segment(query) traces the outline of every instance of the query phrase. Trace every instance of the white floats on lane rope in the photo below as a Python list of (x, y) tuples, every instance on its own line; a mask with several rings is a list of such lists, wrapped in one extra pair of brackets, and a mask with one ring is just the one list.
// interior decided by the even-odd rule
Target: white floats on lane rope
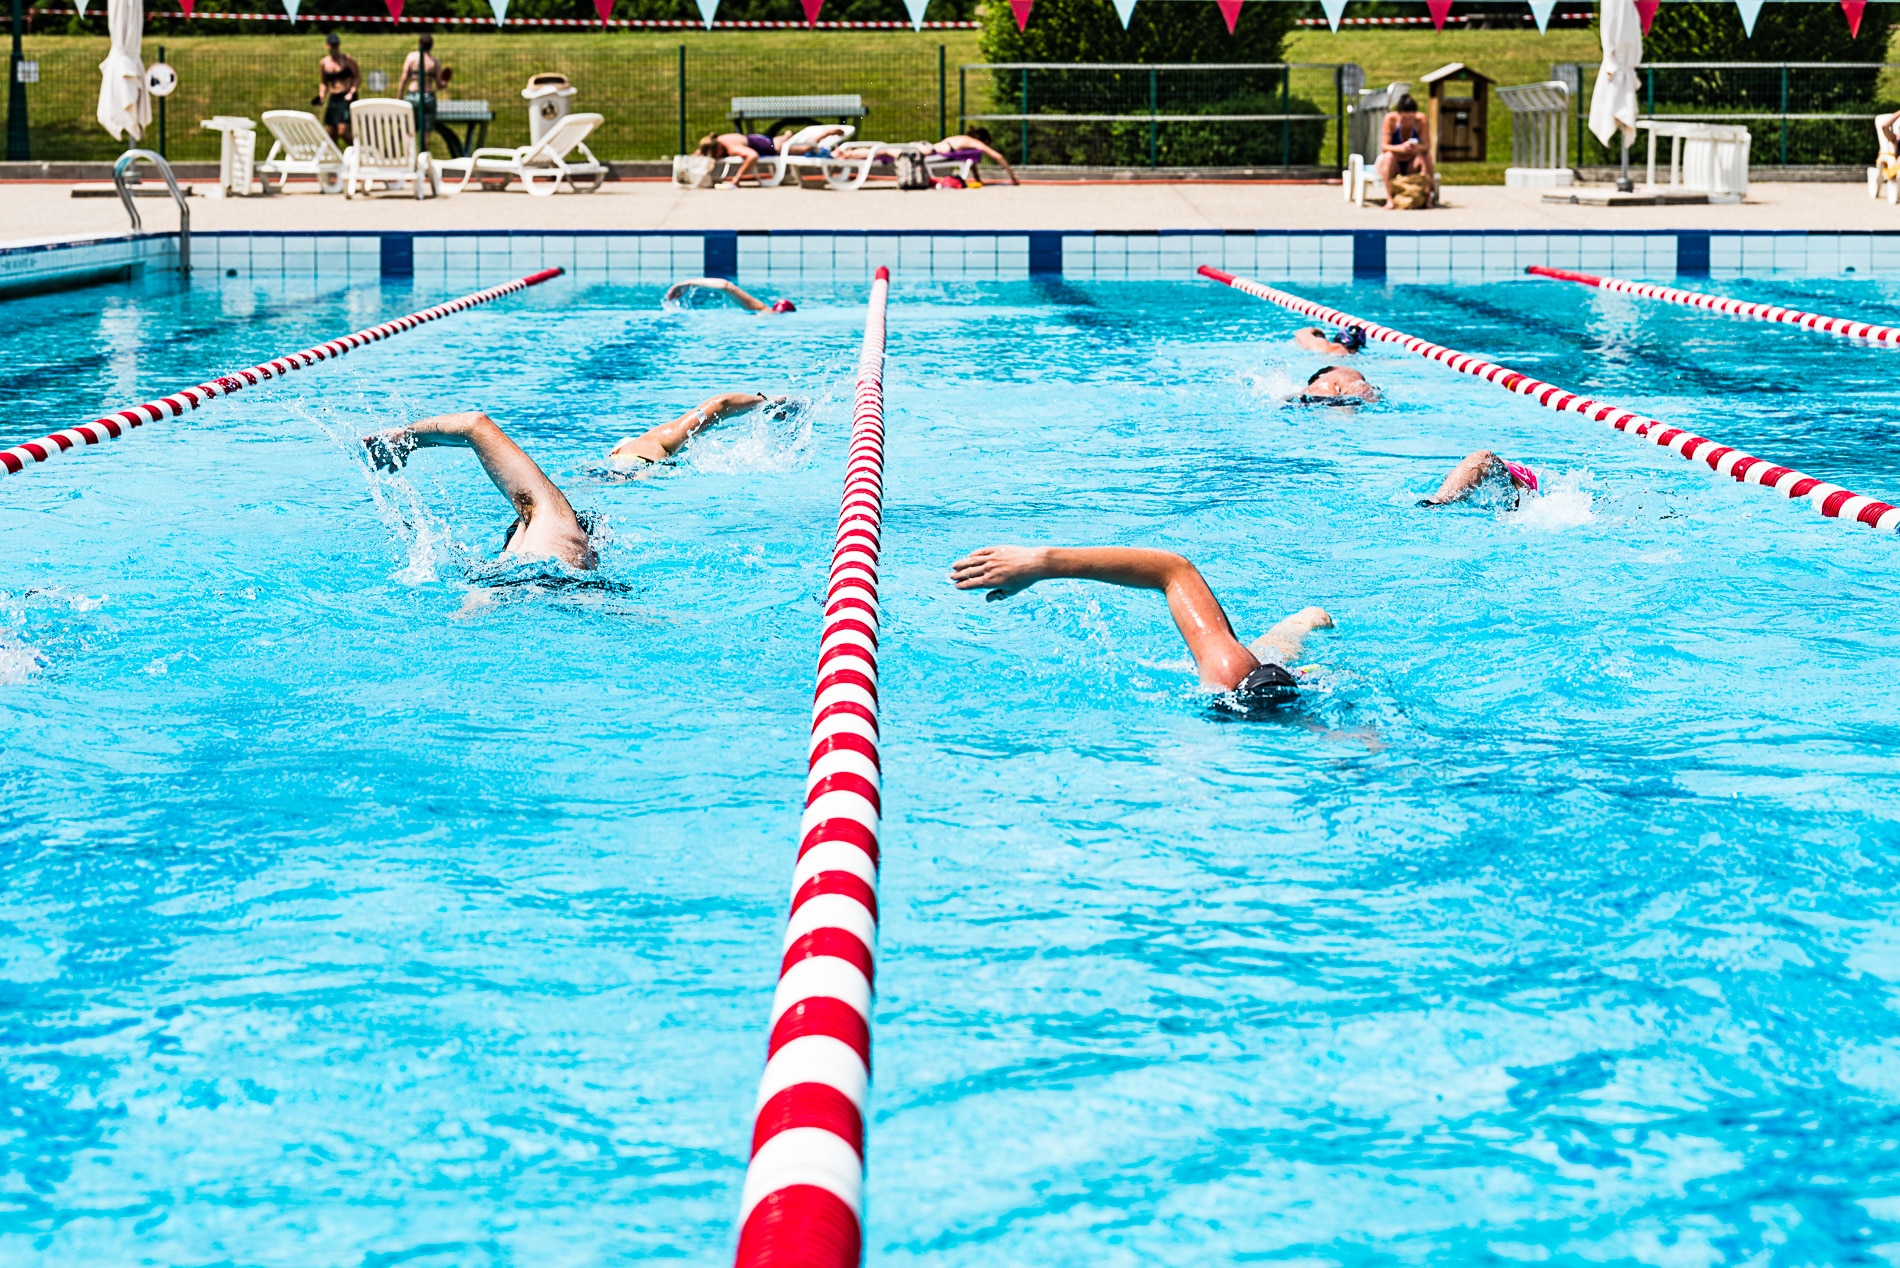
[(62, 453), (117, 438), (130, 429), (188, 412), (216, 398), (344, 354), (356, 348), (560, 276), (564, 271), (557, 267), (544, 270), (260, 364), (231, 372), (156, 400), (120, 409), (97, 419), (0, 452), (0, 465), (9, 476)]
[(853, 424), (826, 598), (813, 707), (806, 799), (789, 916), (742, 1200), (736, 1263), (741, 1268), (856, 1268), (861, 1253), (866, 1114), (870, 1072), (870, 1031), (881, 805), (877, 715), (878, 567), (882, 514), (883, 420), (882, 376), (889, 272), (880, 266), (871, 289), (857, 378)]
[(1198, 271), (1209, 278), (1299, 314), (1330, 324), (1363, 327), (1368, 339), (1396, 343), (1421, 356), (1532, 399), (1551, 410), (1576, 413), (1646, 439), (1688, 460), (1701, 460), (1713, 470), (1741, 482), (1766, 486), (1790, 498), (1805, 498), (1824, 517), (1855, 521), (1889, 531), (1900, 531), (1900, 509), (1830, 483), (1611, 404), (1595, 401), (1507, 368), (1417, 338), (1253, 281), (1203, 265)]
[(1533, 264), (1525, 269), (1529, 274), (1706, 310), (1720, 314), (1793, 325), (1805, 329), (1888, 346), (1900, 346), (1900, 328), (1816, 314), (1769, 304), (1737, 300), (1726, 297)]

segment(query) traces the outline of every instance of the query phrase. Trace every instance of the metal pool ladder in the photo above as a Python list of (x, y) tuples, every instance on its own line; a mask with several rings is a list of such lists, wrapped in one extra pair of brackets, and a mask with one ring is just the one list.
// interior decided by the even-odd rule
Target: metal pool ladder
[(190, 215), (187, 202), (167, 161), (152, 151), (141, 149), (129, 149), (116, 160), (113, 172), (114, 184), (129, 215), (133, 232), (142, 232), (142, 222), (127, 180), (128, 170), (140, 159), (156, 165), (178, 207), (180, 222), (178, 233), (178, 266), (180, 274), (188, 276), (190, 272)]

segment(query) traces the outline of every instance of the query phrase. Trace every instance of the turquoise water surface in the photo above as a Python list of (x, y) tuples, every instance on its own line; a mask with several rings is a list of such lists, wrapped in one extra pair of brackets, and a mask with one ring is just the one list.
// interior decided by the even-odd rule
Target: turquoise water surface
[[(1293, 347), (1294, 317), (1214, 284), (933, 283), (899, 277), (891, 295), (882, 688), (885, 830), (866, 1259), (884, 1264), (1845, 1264), (1900, 1260), (1900, 598), (1894, 541), (1388, 348), (1358, 358), (1387, 399), (1359, 411), (1280, 403), (1321, 362)], [(865, 288), (814, 288), (790, 319), (659, 310), (659, 293), (564, 278), (5, 481), (0, 561), (0, 1261), (25, 1265), (546, 1265), (729, 1260), (802, 800), (809, 701)], [(1892, 352), (1546, 282), (1288, 289), (1899, 501)], [(0, 304), (0, 371), (13, 402), (6, 445), (468, 291), (233, 283), (183, 294), (157, 282)], [(1159, 545), (1196, 559), (1246, 639), (1308, 602), (1339, 620), (1307, 645), (1318, 685), (1277, 721), (1240, 722), (1209, 707), (1158, 596), (1058, 581), (995, 605), (947, 585), (953, 558), (1000, 542)], [(477, 408), (496, 417), (606, 531), (596, 584), (493, 558), (512, 514), (465, 452), (421, 452), (401, 478), (369, 472), (355, 437), (431, 413)], [(616, 483), (600, 463), (611, 443), (729, 387), (792, 394), (801, 410), (708, 431), (656, 478)], [(1484, 446), (1537, 468), (1547, 491), (1516, 509), (1415, 510), (1459, 457)], [(1900, 293), (1853, 280), (1722, 284), (1724, 292), (1892, 321)]]

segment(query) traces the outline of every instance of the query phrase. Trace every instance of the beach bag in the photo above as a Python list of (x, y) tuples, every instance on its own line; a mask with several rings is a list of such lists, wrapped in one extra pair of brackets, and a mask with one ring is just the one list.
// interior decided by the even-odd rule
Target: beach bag
[(695, 154), (680, 156), (675, 160), (674, 175), (675, 182), (688, 188), (701, 189), (713, 188), (715, 181), (715, 174), (718, 161), (709, 156)]
[(1395, 176), (1388, 183), (1388, 202), (1391, 207), (1402, 210), (1424, 209), (1430, 206), (1431, 190), (1429, 178), (1422, 174)]
[(906, 190), (932, 189), (932, 182), (924, 157), (914, 152), (906, 151), (897, 155), (895, 164), (898, 188)]

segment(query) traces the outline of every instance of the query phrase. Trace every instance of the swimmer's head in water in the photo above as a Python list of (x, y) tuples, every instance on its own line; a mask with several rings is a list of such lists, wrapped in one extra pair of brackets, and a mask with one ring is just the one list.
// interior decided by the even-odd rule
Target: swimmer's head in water
[(795, 312), (796, 308), (794, 303), (788, 299), (780, 299), (771, 304), (771, 311), (777, 313), (788, 313)]
[(1367, 338), (1364, 328), (1359, 326), (1349, 326), (1341, 328), (1334, 341), (1349, 353), (1357, 353), (1365, 347)]
[(1253, 718), (1275, 712), (1298, 700), (1300, 693), (1298, 679), (1283, 666), (1269, 663), (1261, 665), (1245, 677), (1221, 702), (1221, 707)]
[[(576, 511), (575, 515), (577, 523), (589, 540), (590, 547), (596, 537), (598, 519), (592, 512)], [(517, 517), (505, 531), (502, 552), (506, 553), (515, 534), (524, 527), (525, 520)]]
[(1370, 402), (1379, 400), (1378, 391), (1359, 371), (1343, 367), (1326, 366), (1315, 372), (1308, 380), (1308, 391), (1299, 399), (1308, 403), (1320, 402), (1328, 398), (1354, 398)]

